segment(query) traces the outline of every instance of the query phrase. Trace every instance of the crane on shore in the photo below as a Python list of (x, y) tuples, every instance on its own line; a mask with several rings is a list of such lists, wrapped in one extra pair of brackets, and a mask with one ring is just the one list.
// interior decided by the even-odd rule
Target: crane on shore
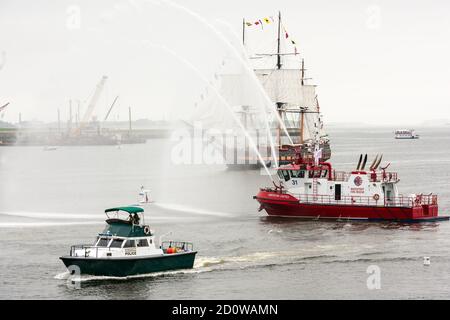
[(4, 112), (3, 112), (10, 103), (9, 102), (5, 104), (0, 107), (0, 111), (1, 117), (2, 119), (4, 115)]
[(91, 118), (96, 105), (102, 92), (107, 79), (107, 76), (103, 76), (97, 85), (93, 95), (89, 102), (87, 109), (79, 123), (78, 127), (73, 130), (72, 133), (74, 135), (78, 135), (80, 134), (83, 127), (88, 123)]

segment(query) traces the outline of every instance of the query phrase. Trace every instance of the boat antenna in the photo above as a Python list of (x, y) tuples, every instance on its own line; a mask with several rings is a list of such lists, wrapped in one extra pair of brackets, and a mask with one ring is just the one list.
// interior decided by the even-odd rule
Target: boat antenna
[(304, 60), (302, 57), (302, 61), (301, 76), (301, 84), (303, 87), (304, 83), (304, 78), (305, 74), (304, 70), (305, 72), (304, 64)]
[(356, 171), (360, 171), (359, 170), (362, 160), (363, 155), (361, 153), (360, 155), (357, 167), (356, 166)]
[(365, 167), (367, 160), (368, 156), (366, 153), (364, 159), (362, 166), (361, 165), (361, 170), (362, 172), (365, 168)]

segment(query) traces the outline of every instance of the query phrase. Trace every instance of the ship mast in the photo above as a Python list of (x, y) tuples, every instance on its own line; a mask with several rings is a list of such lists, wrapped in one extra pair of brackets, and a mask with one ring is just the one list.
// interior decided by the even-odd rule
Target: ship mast
[(277, 69), (281, 69), (282, 64), (281, 63), (280, 43), (281, 37), (281, 13), (279, 10), (278, 23), (278, 30), (277, 47)]
[(304, 84), (304, 80), (305, 80), (304, 76), (305, 76), (304, 59), (302, 59), (302, 63), (301, 74), (301, 83), (302, 87)]
[(243, 44), (245, 47), (245, 18), (243, 18), (243, 22), (242, 33), (242, 38)]
[[(280, 70), (282, 66), (281, 61), (280, 43), (281, 41), (281, 13), (279, 10), (278, 21), (278, 27), (277, 48), (277, 69)], [(283, 103), (281, 102), (277, 102), (277, 110), (279, 114), (281, 121), (283, 121), (282, 108)], [(278, 124), (278, 141), (279, 149), (281, 146), (281, 126), (279, 122)]]
[[(300, 137), (299, 141), (301, 145), (302, 144), (304, 143), (304, 110), (301, 106), (300, 108)], [(304, 77), (305, 73), (304, 63), (304, 59), (302, 59), (301, 76), (301, 84), (303, 87), (304, 83)]]

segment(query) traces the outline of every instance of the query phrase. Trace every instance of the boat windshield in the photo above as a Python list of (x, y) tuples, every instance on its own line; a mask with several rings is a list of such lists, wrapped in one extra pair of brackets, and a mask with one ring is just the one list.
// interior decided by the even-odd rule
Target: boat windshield
[(129, 248), (134, 247), (136, 246), (135, 241), (136, 240), (129, 240), (131, 239), (127, 240), (124, 246), (124, 248)]
[(121, 248), (122, 245), (124, 240), (122, 239), (113, 239), (109, 247), (112, 248)]
[(300, 176), (300, 172), (302, 171), (298, 170), (292, 170), (290, 171), (292, 178), (299, 178)]
[(137, 243), (137, 246), (140, 247), (148, 247), (149, 245), (147, 239), (139, 239)]
[(96, 246), (101, 247), (107, 247), (108, 244), (110, 240), (110, 238), (101, 237), (98, 241)]
[(289, 181), (290, 179), (290, 175), (289, 170), (279, 170), (278, 173), (278, 177), (279, 175), (280, 179), (284, 179), (285, 181)]

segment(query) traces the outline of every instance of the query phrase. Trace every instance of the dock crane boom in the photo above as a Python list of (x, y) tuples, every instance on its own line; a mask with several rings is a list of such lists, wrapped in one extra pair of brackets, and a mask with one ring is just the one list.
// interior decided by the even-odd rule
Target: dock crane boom
[(3, 112), (10, 103), (9, 102), (0, 107), (0, 113), (1, 115), (0, 117), (2, 120), (5, 114), (4, 112)]
[(9, 102), (0, 107), (0, 112), (4, 110), (10, 103)]
[(76, 134), (80, 134), (82, 128), (87, 124), (91, 117), (102, 91), (104, 86), (107, 79), (107, 76), (103, 76), (100, 81), (97, 85), (94, 93), (90, 101), (89, 102), (88, 107), (81, 120), (78, 127), (74, 130), (75, 135)]

